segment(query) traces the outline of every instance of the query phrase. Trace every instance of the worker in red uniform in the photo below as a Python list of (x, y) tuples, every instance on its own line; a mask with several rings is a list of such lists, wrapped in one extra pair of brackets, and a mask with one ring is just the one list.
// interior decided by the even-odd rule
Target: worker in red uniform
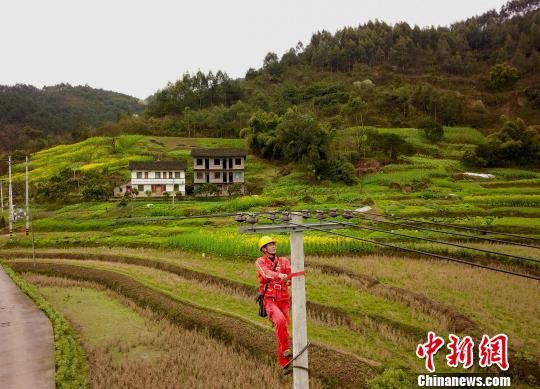
[(289, 344), (290, 302), (288, 290), (288, 286), (291, 278), (291, 267), (287, 258), (276, 256), (276, 244), (275, 240), (267, 236), (260, 237), (258, 248), (264, 255), (256, 260), (256, 266), (260, 285), (259, 292), (264, 295), (264, 305), (269, 318), (274, 324), (277, 343), (278, 355), (278, 363), (284, 370), (284, 374), (289, 374), (291, 371), (291, 367), (288, 363), (293, 355)]

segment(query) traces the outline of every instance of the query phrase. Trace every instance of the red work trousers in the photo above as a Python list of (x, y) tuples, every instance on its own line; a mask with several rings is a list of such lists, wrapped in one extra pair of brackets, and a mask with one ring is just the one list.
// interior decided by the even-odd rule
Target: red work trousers
[(277, 301), (272, 298), (265, 298), (265, 307), (269, 318), (274, 324), (276, 338), (277, 342), (278, 362), (281, 367), (284, 367), (291, 358), (283, 358), (283, 352), (289, 348), (289, 322), (290, 324), (289, 313), (290, 305), (288, 300)]

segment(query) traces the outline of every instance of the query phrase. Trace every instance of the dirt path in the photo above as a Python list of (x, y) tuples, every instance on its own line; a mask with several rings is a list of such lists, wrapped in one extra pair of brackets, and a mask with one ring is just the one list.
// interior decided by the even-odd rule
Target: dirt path
[(6, 389), (19, 388), (51, 389), (55, 388), (54, 345), (53, 330), (50, 322), (43, 312), (39, 310), (29, 298), (19, 290), (0, 266), (0, 388)]

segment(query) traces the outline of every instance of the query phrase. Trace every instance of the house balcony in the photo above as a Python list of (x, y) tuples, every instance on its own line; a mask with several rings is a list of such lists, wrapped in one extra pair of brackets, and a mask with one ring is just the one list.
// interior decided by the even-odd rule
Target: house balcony
[(194, 165), (193, 168), (194, 170), (201, 171), (205, 170), (212, 171), (238, 170), (244, 170), (245, 166), (244, 165), (240, 165), (234, 166), (230, 168), (229, 167), (223, 168), (222, 166), (218, 165), (213, 166), (211, 165), (207, 168), (203, 165)]
[(165, 185), (169, 184), (170, 185), (176, 184), (177, 185), (185, 185), (185, 179), (183, 178), (169, 178), (165, 179), (161, 178), (132, 178), (131, 180), (131, 184), (134, 185), (145, 185), (143, 184), (152, 185), (157, 185), (161, 184)]

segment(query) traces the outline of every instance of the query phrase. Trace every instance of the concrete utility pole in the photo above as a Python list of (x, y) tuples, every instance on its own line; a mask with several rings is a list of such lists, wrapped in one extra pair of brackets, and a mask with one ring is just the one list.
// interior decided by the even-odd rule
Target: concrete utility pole
[(33, 262), (34, 268), (36, 265), (35, 246), (35, 241), (33, 225), (33, 218), (32, 221), (32, 252)]
[(12, 238), (13, 232), (13, 220), (14, 216), (13, 207), (12, 186), (11, 171), (11, 156), (9, 156), (8, 159), (8, 173), (9, 171), (8, 177), (9, 181), (8, 190), (8, 196), (9, 218), (9, 240), (12, 241), (13, 237)]
[(293, 355), (295, 359), (293, 362), (293, 389), (305, 389), (309, 388), (308, 354), (307, 347), (308, 343), (307, 334), (307, 322), (305, 284), (304, 269), (304, 254), (303, 235), (302, 231), (307, 230), (311, 227), (325, 230), (345, 228), (348, 227), (337, 223), (331, 222), (303, 223), (303, 216), (297, 212), (292, 212), (292, 222), (285, 224), (272, 224), (255, 226), (253, 222), (251, 226), (240, 226), (240, 233), (251, 233), (270, 234), (278, 232), (290, 232), (291, 260), (291, 265), (292, 273), (299, 273), (303, 275), (293, 277), (292, 282), (292, 309), (293, 331)]
[(0, 179), (0, 199), (1, 215), (3, 216), (4, 209), (3, 196), (3, 189), (2, 182)]
[[(296, 356), (307, 344), (307, 328), (306, 305), (305, 280), (304, 276), (294, 277), (292, 281), (292, 296), (293, 302), (292, 307), (293, 329), (293, 355)], [(291, 269), (293, 273), (304, 271), (304, 258), (303, 235), (302, 231), (296, 231), (292, 230), (290, 234), (291, 258)], [(306, 348), (293, 363), (293, 387), (296, 389), (309, 388), (308, 356), (308, 351)], [(292, 218), (292, 222), (296, 224), (302, 224), (302, 215), (293, 213)], [(297, 365), (304, 368), (295, 368)]]
[(28, 177), (29, 179), (28, 166), (28, 156), (26, 156), (26, 174), (25, 178), (26, 184), (25, 190), (26, 200), (26, 226), (25, 233), (27, 237), (29, 234), (29, 226), (30, 228), (29, 219), (29, 182)]

